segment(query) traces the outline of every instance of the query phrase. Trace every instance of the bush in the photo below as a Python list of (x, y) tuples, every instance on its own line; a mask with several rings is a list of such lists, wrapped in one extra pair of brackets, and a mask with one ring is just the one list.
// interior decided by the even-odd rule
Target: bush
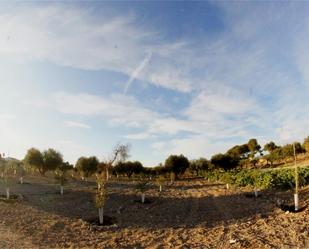
[(215, 169), (211, 171), (205, 171), (204, 173), (204, 177), (212, 181), (219, 181), (221, 177), (222, 173), (224, 173), (224, 171), (219, 169)]
[[(210, 180), (215, 181), (219, 180), (226, 183), (234, 184), (239, 187), (254, 186), (262, 189), (277, 188), (286, 189), (290, 189), (295, 187), (295, 170), (293, 169), (274, 170), (270, 171), (266, 171), (250, 170), (244, 169), (242, 170), (233, 170), (225, 172), (220, 171), (216, 170), (208, 173), (207, 176)], [(305, 168), (299, 168), (299, 186), (305, 186), (309, 184), (309, 167)]]
[(241, 187), (248, 186), (254, 186), (255, 184), (255, 180), (253, 176), (252, 171), (248, 170), (240, 170), (236, 175), (235, 179), (235, 183), (236, 185)]

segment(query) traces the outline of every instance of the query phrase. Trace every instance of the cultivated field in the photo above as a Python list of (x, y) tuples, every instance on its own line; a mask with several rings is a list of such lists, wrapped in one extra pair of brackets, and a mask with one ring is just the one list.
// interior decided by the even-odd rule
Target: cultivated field
[[(292, 202), (293, 193), (267, 190), (259, 198), (248, 196), (249, 189), (226, 189), (224, 184), (210, 182), (198, 179), (177, 181), (172, 185), (167, 183), (162, 192), (158, 192), (158, 186), (154, 183), (146, 192), (146, 204), (139, 203), (140, 197), (137, 193), (133, 182), (124, 181), (120, 182), (112, 181), (108, 183), (109, 197), (104, 208), (105, 222), (109, 222), (113, 225), (100, 226), (96, 225), (98, 217), (97, 210), (94, 205), (95, 183), (71, 180), (65, 188), (64, 195), (60, 195), (59, 188), (51, 177), (33, 177), (27, 176), (22, 184), (14, 184), (11, 188), (11, 193), (17, 198), (7, 201), (3, 197), (0, 202), (0, 248), (122, 248), (309, 248), (309, 212), (308, 208), (298, 213), (285, 212), (278, 207), (277, 200), (286, 200)], [(309, 200), (309, 188), (301, 190), (300, 196), (301, 206), (307, 205)], [(4, 186), (0, 184), (0, 194), (5, 195)]]

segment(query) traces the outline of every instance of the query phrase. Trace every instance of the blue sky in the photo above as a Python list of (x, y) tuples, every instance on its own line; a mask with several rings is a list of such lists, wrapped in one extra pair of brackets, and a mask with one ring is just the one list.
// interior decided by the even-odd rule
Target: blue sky
[(95, 155), (102, 159), (108, 157), (115, 144), (119, 142), (131, 144), (131, 160), (141, 160), (146, 166), (153, 166), (164, 161), (169, 154), (183, 154), (190, 158), (209, 157), (214, 153), (223, 152), (233, 145), (247, 142), (249, 138), (257, 138), (261, 144), (271, 140), (284, 143), (302, 139), (308, 135), (309, 119), (307, 114), (309, 110), (309, 22), (308, 18), (309, 4), (305, 2), (162, 2), (88, 2), (30, 2), (24, 3), (0, 2), (0, 151), (22, 159), (28, 148), (34, 146), (42, 150), (51, 147), (61, 150), (65, 159), (74, 163), (79, 156)]

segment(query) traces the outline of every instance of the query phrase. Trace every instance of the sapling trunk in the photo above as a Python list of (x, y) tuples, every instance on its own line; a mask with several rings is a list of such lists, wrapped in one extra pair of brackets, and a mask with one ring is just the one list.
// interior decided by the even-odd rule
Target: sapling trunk
[(10, 199), (10, 190), (7, 186), (6, 191), (6, 198), (9, 199)]
[(258, 197), (258, 192), (257, 188), (254, 188), (254, 193), (255, 197)]
[(159, 191), (162, 192), (162, 185), (159, 186)]
[(294, 159), (295, 175), (295, 186), (294, 203), (295, 211), (298, 211), (299, 207), (299, 198), (298, 194), (299, 190), (299, 176), (297, 162), (295, 146), (295, 143), (293, 143)]
[(108, 182), (109, 178), (109, 171), (107, 167), (106, 169), (106, 179)]
[(229, 188), (229, 184), (227, 182), (226, 187), (227, 191)]
[(21, 176), (20, 179), (20, 184), (23, 184), (23, 176)]
[(61, 185), (60, 188), (60, 194), (63, 195), (64, 189), (63, 185)]
[(298, 194), (294, 194), (294, 203), (295, 211), (298, 211), (299, 209), (299, 198)]
[(141, 200), (143, 204), (145, 201), (145, 195), (144, 192), (141, 196)]
[(103, 223), (104, 214), (104, 210), (102, 206), (101, 208), (97, 209), (99, 210), (99, 224), (102, 225)]

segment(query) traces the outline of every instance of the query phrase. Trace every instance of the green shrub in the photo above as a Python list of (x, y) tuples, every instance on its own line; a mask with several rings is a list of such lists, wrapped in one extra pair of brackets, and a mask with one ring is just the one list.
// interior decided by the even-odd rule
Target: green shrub
[(211, 181), (219, 181), (221, 176), (224, 171), (223, 171), (219, 169), (215, 169), (211, 171), (206, 171), (204, 176)]
[(256, 179), (256, 185), (258, 188), (265, 189), (273, 188), (274, 186), (274, 180), (272, 172), (260, 172)]
[(254, 184), (254, 179), (252, 175), (250, 170), (242, 170), (238, 172), (236, 176), (235, 183), (236, 185), (241, 187), (248, 186), (253, 186)]
[[(237, 169), (229, 171), (223, 172), (219, 170), (214, 170), (206, 174), (207, 178), (213, 181), (221, 181), (225, 183), (233, 184), (239, 187), (252, 186), (257, 187), (263, 189), (277, 188), (286, 189), (290, 189), (295, 187), (295, 169), (287, 169), (266, 171), (252, 170), (248, 169), (236, 170)], [(299, 168), (299, 186), (305, 186), (309, 184), (309, 167), (305, 168)]]

